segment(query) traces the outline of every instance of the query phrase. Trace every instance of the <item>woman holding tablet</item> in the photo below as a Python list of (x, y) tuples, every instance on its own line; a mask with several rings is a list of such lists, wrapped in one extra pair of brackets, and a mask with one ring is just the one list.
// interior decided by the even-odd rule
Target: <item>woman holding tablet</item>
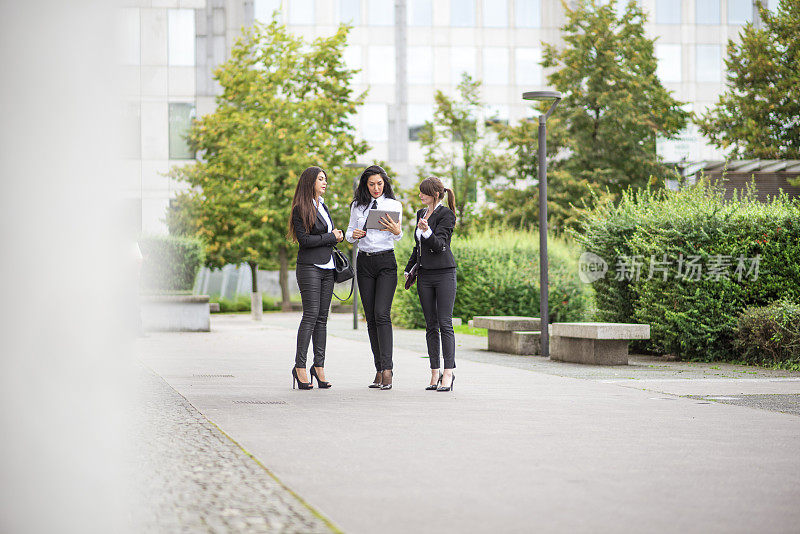
[[(350, 220), (345, 236), (348, 242), (353, 243), (357, 241), (359, 250), (356, 265), (357, 281), (367, 323), (367, 328), (376, 371), (375, 379), (369, 387), (387, 390), (392, 389), (393, 363), (393, 337), (390, 311), (397, 283), (397, 265), (394, 253), (394, 244), (402, 238), (402, 230), (400, 224), (401, 203), (395, 199), (388, 174), (380, 166), (372, 165), (363, 171), (351, 205)], [(370, 213), (373, 209), (385, 212), (376, 223)], [(392, 213), (398, 214), (392, 218)]]
[[(296, 272), (298, 285), (301, 293), (303, 313), (297, 336), (295, 364), (292, 370), (293, 388), (296, 381), (301, 389), (311, 389), (315, 377), (320, 388), (328, 388), (332, 385), (325, 380), (324, 369), (327, 319), (334, 285), (334, 262), (332, 257), (333, 245), (343, 240), (343, 232), (335, 227), (329, 211), (322, 198), (327, 188), (327, 175), (320, 167), (308, 167), (300, 176), (292, 203), (288, 237), (299, 243)], [(308, 348), (313, 341), (313, 362), (310, 381), (306, 374), (306, 359)]]
[[(418, 212), (415, 236), (416, 245), (404, 273), (406, 278), (417, 263), (417, 290), (426, 323), (426, 339), (431, 371), (431, 380), (425, 390), (451, 391), (454, 385), (455, 351), (455, 337), (452, 322), (452, 316), (456, 292), (456, 263), (450, 248), (451, 237), (456, 223), (454, 192), (446, 188), (438, 178), (430, 177), (421, 182), (419, 197), (426, 207)], [(440, 336), (445, 373), (440, 373)], [(441, 204), (446, 196), (449, 209)]]

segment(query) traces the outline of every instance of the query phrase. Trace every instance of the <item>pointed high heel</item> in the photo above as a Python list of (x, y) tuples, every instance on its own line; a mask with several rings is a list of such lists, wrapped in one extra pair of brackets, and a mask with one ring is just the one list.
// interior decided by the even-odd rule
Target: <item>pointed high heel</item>
[(371, 388), (380, 389), (382, 384), (382, 372), (377, 370), (374, 382), (367, 387)]
[[(381, 390), (388, 390), (392, 389), (392, 384), (393, 370), (383, 370), (382, 383), (380, 387)], [(390, 373), (387, 377), (386, 373)]]
[(443, 375), (440, 371), (438, 381), (435, 383), (437, 384), (429, 385), (424, 389), (433, 391), (438, 390), (438, 388), (442, 381)]
[(297, 383), (298, 388), (302, 390), (309, 390), (313, 388), (313, 384), (311, 381), (306, 383), (299, 380), (297, 372), (297, 368), (292, 368), (292, 376), (293, 380), (292, 384), (294, 390)]
[(329, 382), (323, 381), (320, 380), (317, 372), (314, 366), (312, 366), (310, 372), (311, 375), (310, 382), (313, 386), (313, 379), (316, 378), (317, 382), (319, 388), (324, 389), (330, 388), (333, 385)]
[(453, 373), (451, 381), (451, 385), (446, 387), (442, 386), (438, 386), (437, 391), (452, 391), (454, 388), (455, 375)]

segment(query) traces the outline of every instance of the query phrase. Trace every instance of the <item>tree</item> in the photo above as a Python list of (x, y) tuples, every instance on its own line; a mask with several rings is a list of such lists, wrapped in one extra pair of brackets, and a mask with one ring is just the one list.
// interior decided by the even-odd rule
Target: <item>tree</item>
[(764, 28), (758, 29), (748, 23), (742, 31), (740, 44), (729, 39), (727, 64), (727, 91), (720, 96), (718, 102), (698, 122), (700, 130), (715, 145), (724, 149), (730, 148), (735, 156), (755, 159), (800, 158), (800, 51), (800, 0), (781, 0), (775, 14), (758, 5)]
[(564, 97), (556, 113), (564, 122), (565, 133), (564, 144), (565, 157), (554, 170), (551, 190), (564, 196), (558, 202), (568, 212), (565, 203), (579, 205), (591, 190), (607, 190), (616, 198), (627, 186), (642, 187), (653, 177), (659, 178), (674, 174), (656, 155), (656, 137), (660, 135), (668, 138), (677, 134), (685, 125), (690, 116), (662, 85), (656, 74), (657, 61), (654, 55), (653, 40), (646, 37), (644, 26), (646, 17), (635, 1), (630, 1), (619, 18), (616, 13), (615, 1), (589, 0), (577, 3), (574, 9), (563, 3), (567, 20), (560, 33), (566, 45), (562, 48), (544, 43), (543, 67), (555, 69), (548, 77), (550, 85), (561, 92)]
[(425, 123), (419, 134), (419, 140), (424, 153), (425, 167), (419, 170), (420, 179), (432, 174), (440, 178), (449, 179), (456, 198), (456, 208), (459, 224), (464, 225), (464, 216), (469, 214), (467, 207), (470, 202), (474, 202), (478, 184), (487, 183), (495, 178), (500, 169), (499, 158), (495, 156), (487, 145), (478, 142), (485, 132), (483, 124), (480, 120), (485, 106), (481, 101), (479, 94), (481, 83), (464, 73), (461, 81), (457, 87), (457, 97), (452, 99), (439, 90), (435, 94), (435, 108), (433, 120)]
[(216, 70), (215, 77), (223, 91), (216, 99), (217, 109), (194, 123), (188, 136), (191, 146), (200, 153), (198, 162), (171, 170), (172, 176), (191, 187), (178, 195), (168, 213), (169, 231), (196, 235), (206, 242), (207, 265), (219, 267), (228, 263), (248, 262), (252, 273), (254, 299), (259, 297), (256, 276), (258, 265), (279, 266), (283, 310), (290, 309), (288, 278), (289, 257), (294, 247), (285, 237), (291, 202), (299, 174), (308, 166), (319, 165), (329, 173), (329, 187), (325, 202), (333, 208), (335, 220), (341, 220), (352, 193), (352, 181), (348, 179), (335, 180), (339, 174), (347, 176), (344, 165), (355, 160), (367, 151), (367, 144), (355, 140), (355, 131), (349, 120), (363, 102), (364, 94), (354, 97), (350, 82), (355, 71), (347, 69), (341, 56), (349, 29), (343, 25), (330, 38), (320, 38), (309, 44), (291, 34), (274, 19), (269, 25), (257, 24), (245, 30), (231, 52), (231, 58)]

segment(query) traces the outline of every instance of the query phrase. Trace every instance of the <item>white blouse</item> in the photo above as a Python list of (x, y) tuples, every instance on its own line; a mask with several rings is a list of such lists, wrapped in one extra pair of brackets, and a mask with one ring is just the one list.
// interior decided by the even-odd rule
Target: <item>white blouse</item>
[[(348, 242), (353, 243), (357, 241), (359, 250), (370, 253), (393, 249), (395, 243), (401, 239), (403, 235), (402, 229), (399, 235), (394, 235), (392, 232), (374, 229), (368, 229), (365, 236), (359, 239), (353, 238), (353, 230), (358, 229), (362, 229), (363, 223), (363, 218), (367, 217), (372, 205), (372, 201), (366, 206), (351, 206), (350, 220), (345, 236)], [(402, 205), (399, 201), (387, 198), (383, 195), (376, 199), (372, 199), (377, 201), (377, 209), (400, 212), (402, 217)], [(362, 223), (359, 227), (359, 218), (362, 218)]]
[[(323, 219), (327, 225), (327, 230), (329, 233), (333, 231), (333, 227), (332, 222), (327, 212), (323, 207), (324, 201), (323, 197), (319, 197), (319, 201), (316, 206), (318, 211)], [(327, 263), (323, 264), (316, 264), (317, 267), (324, 269), (334, 269), (334, 264), (333, 257), (331, 254), (331, 257)]]

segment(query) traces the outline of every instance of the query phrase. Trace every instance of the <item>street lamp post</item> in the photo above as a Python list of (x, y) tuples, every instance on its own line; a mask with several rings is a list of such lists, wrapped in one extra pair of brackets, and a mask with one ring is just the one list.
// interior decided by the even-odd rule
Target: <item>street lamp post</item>
[(541, 101), (552, 101), (552, 104), (546, 113), (539, 115), (538, 140), (538, 168), (539, 190), (539, 217), (540, 257), (540, 322), (541, 326), (540, 343), (540, 354), (544, 357), (549, 357), (549, 308), (548, 304), (549, 288), (547, 242), (547, 175), (546, 146), (546, 119), (551, 115), (562, 98), (561, 92), (555, 91), (532, 91), (523, 93), (522, 98), (526, 100)]
[[(354, 277), (352, 282), (353, 286), (352, 296), (353, 300), (353, 329), (358, 330), (358, 288), (357, 277)], [(357, 272), (357, 263), (358, 241), (356, 240), (353, 244), (351, 255), (351, 264), (355, 272)], [(351, 169), (362, 169), (366, 167), (366, 165), (359, 163), (349, 163), (344, 166)], [(357, 174), (353, 179), (353, 194), (355, 194), (359, 181), (359, 177)]]

